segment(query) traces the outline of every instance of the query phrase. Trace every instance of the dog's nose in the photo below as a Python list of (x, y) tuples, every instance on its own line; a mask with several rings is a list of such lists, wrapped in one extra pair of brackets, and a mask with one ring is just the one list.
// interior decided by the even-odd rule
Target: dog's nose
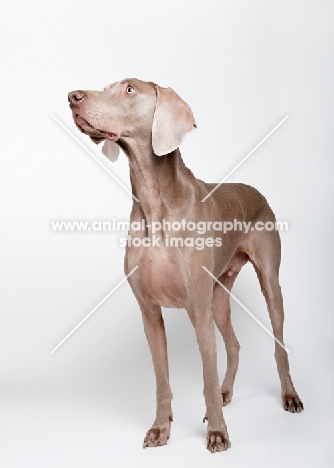
[(86, 96), (84, 92), (79, 90), (75, 90), (77, 91), (73, 91), (68, 94), (68, 101), (72, 104), (76, 105), (84, 100), (85, 96)]

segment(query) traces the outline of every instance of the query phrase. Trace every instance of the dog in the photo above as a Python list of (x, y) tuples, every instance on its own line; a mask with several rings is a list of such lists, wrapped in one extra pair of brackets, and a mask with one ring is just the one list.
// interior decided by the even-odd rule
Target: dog
[[(68, 98), (76, 127), (97, 144), (103, 142), (102, 153), (115, 162), (121, 149), (129, 159), (131, 187), (134, 198), (124, 265), (126, 275), (139, 266), (127, 279), (141, 309), (144, 328), (152, 356), (156, 380), (156, 417), (144, 440), (144, 448), (165, 445), (170, 437), (171, 424), (173, 420), (165, 328), (161, 308), (185, 308), (194, 327), (203, 365), (207, 428), (207, 447), (211, 453), (230, 448), (230, 442), (221, 407), (230, 402), (238, 364), (240, 347), (232, 327), (229, 293), (242, 266), (249, 261), (253, 264), (266, 302), (275, 338), (275, 357), (280, 380), (283, 409), (293, 413), (303, 411), (303, 404), (294, 387), (290, 374), (287, 352), (283, 344), (283, 324), (284, 316), (282, 296), (278, 278), (280, 262), (280, 238), (277, 230), (255, 230), (256, 223), (275, 223), (275, 217), (265, 198), (255, 189), (245, 184), (233, 183), (221, 184), (203, 203), (202, 201), (216, 186), (197, 179), (183, 162), (179, 147), (185, 136), (197, 126), (190, 108), (174, 90), (136, 79), (126, 79), (106, 87), (103, 91), (71, 91)], [(221, 388), (218, 379), (214, 322), (222, 334), (227, 352), (227, 369)], [(214, 223), (231, 222), (235, 220), (251, 227), (247, 230), (230, 230), (220, 239)], [(206, 222), (210, 227), (204, 234), (202, 247), (196, 244), (196, 233), (192, 226), (199, 222)], [(145, 230), (139, 231), (131, 227), (145, 220)], [(175, 227), (183, 224), (186, 228), (175, 233)], [(138, 246), (131, 242), (136, 237)], [(155, 233), (160, 225), (159, 236)]]

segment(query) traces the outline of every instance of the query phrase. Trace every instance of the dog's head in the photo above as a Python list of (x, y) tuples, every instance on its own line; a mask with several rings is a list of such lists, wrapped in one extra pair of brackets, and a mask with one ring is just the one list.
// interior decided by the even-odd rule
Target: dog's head
[(94, 143), (98, 144), (104, 141), (102, 151), (110, 160), (115, 161), (119, 153), (119, 145), (130, 140), (150, 139), (154, 153), (159, 156), (167, 154), (175, 150), (181, 143), (187, 133), (197, 127), (190, 107), (170, 88), (163, 88), (151, 82), (146, 82), (136, 79), (126, 79), (106, 87), (103, 91), (73, 91), (69, 93), (68, 98), (74, 121), (79, 130), (89, 136)]

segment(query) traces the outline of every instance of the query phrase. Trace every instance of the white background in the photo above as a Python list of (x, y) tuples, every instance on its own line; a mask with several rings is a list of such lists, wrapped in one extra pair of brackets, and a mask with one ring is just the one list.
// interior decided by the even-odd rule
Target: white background
[[(333, 431), (333, 363), (332, 250), (333, 94), (333, 2), (324, 0), (236, 1), (160, 1), (156, 0), (25, 2), (12, 0), (1, 7), (1, 167), (0, 178), (1, 203), (0, 434), (0, 465), (6, 467), (91, 468), (143, 466), (195, 466), (254, 467), (331, 466)], [(141, 450), (142, 440), (155, 415), (155, 384), (152, 364), (142, 327), (139, 309), (126, 283), (65, 343), (51, 356), (50, 351), (123, 277), (123, 250), (118, 246), (119, 233), (54, 233), (49, 225), (52, 220), (127, 220), (132, 200), (51, 117), (52, 112), (129, 187), (127, 160), (123, 154), (114, 165), (99, 155), (99, 148), (75, 129), (67, 103), (67, 92), (76, 89), (97, 89), (130, 75), (173, 88), (190, 104), (199, 128), (181, 145), (184, 160), (198, 178), (217, 183), (288, 113), (290, 117), (229, 180), (251, 184), (266, 195), (279, 220), (288, 220), (290, 231), (282, 234), (281, 282), (286, 310), (285, 333), (294, 383), (306, 407), (302, 414), (284, 413), (280, 403), (280, 388), (274, 360), (272, 340), (237, 304), (233, 304), (233, 323), (242, 348), (233, 401), (224, 411), (232, 444), (231, 450), (211, 456), (205, 447), (204, 402), (202, 394), (202, 369), (194, 333), (184, 310), (164, 310), (169, 347), (174, 416), (171, 439), (165, 448)], [(252, 266), (245, 266), (233, 292), (266, 326), (270, 326), (265, 306)], [(222, 380), (225, 368), (225, 350), (218, 336), (219, 372)]]

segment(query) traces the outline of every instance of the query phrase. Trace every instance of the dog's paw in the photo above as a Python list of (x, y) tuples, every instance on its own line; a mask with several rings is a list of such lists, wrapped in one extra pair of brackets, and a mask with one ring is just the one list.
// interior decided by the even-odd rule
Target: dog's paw
[(283, 407), (285, 411), (288, 411), (292, 413), (297, 413), (301, 412), (304, 408), (303, 404), (299, 397), (297, 393), (293, 394), (285, 393), (282, 398)]
[(148, 430), (145, 437), (143, 445), (143, 448), (150, 447), (154, 447), (166, 445), (170, 436), (170, 424), (164, 424), (164, 425), (157, 427), (153, 427)]
[(226, 431), (214, 430), (210, 430), (209, 428), (207, 435), (207, 449), (212, 453), (223, 451), (227, 450), (231, 445), (228, 435)]

